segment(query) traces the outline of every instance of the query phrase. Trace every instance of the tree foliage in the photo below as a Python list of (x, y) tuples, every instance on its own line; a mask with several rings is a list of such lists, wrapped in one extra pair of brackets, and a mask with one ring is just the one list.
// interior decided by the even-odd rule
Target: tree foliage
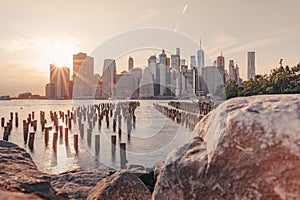
[(226, 98), (227, 99), (239, 96), (248, 96), (264, 94), (293, 94), (300, 93), (300, 62), (298, 65), (291, 68), (288, 66), (284, 67), (282, 66), (278, 68), (271, 70), (271, 73), (268, 75), (258, 75), (251, 79), (246, 81), (239, 85), (235, 81), (231, 81), (227, 82), (225, 86)]

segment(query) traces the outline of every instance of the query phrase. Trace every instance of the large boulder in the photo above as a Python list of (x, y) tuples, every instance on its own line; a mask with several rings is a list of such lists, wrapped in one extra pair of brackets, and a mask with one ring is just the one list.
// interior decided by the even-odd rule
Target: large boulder
[(0, 199), (3, 200), (42, 200), (42, 198), (36, 195), (32, 194), (26, 194), (19, 192), (0, 191)]
[(23, 149), (16, 145), (12, 143), (0, 140), (0, 191), (20, 192), (25, 193), (32, 193), (46, 199), (64, 199), (64, 197), (57, 193), (52, 187), (50, 183), (50, 175), (40, 172), (32, 160), (30, 155)]
[(99, 182), (103, 179), (115, 173), (115, 171), (109, 170), (102, 171), (98, 170), (87, 170), (89, 171), (77, 169), (79, 170), (76, 170), (70, 171), (56, 175), (52, 175), (51, 178), (51, 183), (54, 188), (56, 190), (67, 194), (69, 198), (74, 199), (86, 199), (88, 195), (92, 188), (96, 186), (98, 182)]
[(105, 178), (98, 183), (91, 191), (87, 199), (90, 200), (95, 199), (116, 200), (114, 199), (125, 200), (139, 200), (143, 199), (144, 200), (151, 199), (151, 194), (150, 192), (140, 179), (135, 175), (134, 174), (127, 171), (119, 171), (109, 177)]
[(156, 183), (152, 199), (159, 199), (280, 199), (300, 199), (300, 95), (271, 95), (269, 96), (257, 96), (232, 99), (223, 103), (199, 122), (194, 131), (194, 138), (187, 144), (173, 151), (168, 157), (163, 167)]

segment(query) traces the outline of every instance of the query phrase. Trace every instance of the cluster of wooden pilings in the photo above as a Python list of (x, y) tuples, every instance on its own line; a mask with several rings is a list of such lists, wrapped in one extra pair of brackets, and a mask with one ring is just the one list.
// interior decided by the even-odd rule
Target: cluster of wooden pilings
[[(40, 120), (39, 122), (41, 126), (41, 130), (44, 135), (45, 146), (48, 146), (49, 140), (50, 131), (54, 132), (53, 133), (52, 140), (52, 145), (55, 152), (56, 152), (57, 148), (58, 132), (62, 138), (63, 133), (63, 126), (67, 127), (64, 130), (65, 137), (64, 137), (66, 146), (68, 143), (68, 130), (72, 128), (72, 123), (73, 113), (68, 110), (66, 116), (61, 110), (58, 115), (56, 112), (50, 111), (51, 124), (47, 125), (47, 121), (45, 117), (45, 112), (40, 110)], [(29, 146), (27, 147), (32, 151), (34, 150), (35, 136), (37, 131), (38, 125), (38, 120), (36, 119), (35, 112), (32, 112), (28, 114), (26, 119), (23, 120), (23, 136), (24, 144)], [(13, 113), (10, 113), (10, 118), (6, 126), (4, 128), (5, 120), (4, 116), (1, 119), (1, 125), (4, 129), (3, 140), (9, 141), (9, 136), (13, 127), (13, 120), (15, 120), (15, 126), (17, 128), (19, 124), (19, 119), (17, 111), (15, 114), (15, 119), (13, 117)], [(78, 141), (74, 140), (74, 147), (77, 152), (78, 149)], [(61, 123), (58, 122), (61, 120)]]
[[(5, 127), (5, 119), (3, 116), (1, 119), (1, 127), (4, 128), (3, 139), (3, 140), (8, 141), (9, 139), (9, 137), (13, 128), (13, 114), (12, 111), (10, 114), (10, 118), (7, 123)], [(18, 127), (18, 113), (15, 113), (15, 126)]]
[(167, 117), (187, 128), (193, 130), (197, 123), (201, 120), (203, 116), (198, 114), (193, 113), (178, 109), (170, 107), (171, 106), (164, 106), (156, 103), (154, 104), (153, 104), (155, 108)]
[(211, 101), (207, 100), (201, 100), (201, 99), (197, 102), (186, 102), (172, 101), (168, 102), (168, 105), (174, 107), (174, 108), (183, 110), (189, 112), (201, 115), (205, 115), (209, 113), (212, 109), (212, 105)]
[[(131, 102), (120, 102), (116, 104), (112, 103), (104, 103), (92, 105), (83, 105), (78, 107), (74, 109), (74, 121), (78, 122), (77, 126), (79, 130), (81, 139), (86, 141), (89, 147), (91, 147), (92, 135), (93, 130), (96, 126), (96, 121), (98, 124), (98, 132), (100, 133), (103, 128), (106, 124), (106, 129), (110, 129), (112, 127), (113, 132), (111, 136), (111, 150), (113, 158), (116, 152), (116, 145), (117, 137), (116, 133), (118, 133), (119, 141), (121, 141), (122, 133), (126, 131), (129, 140), (132, 128), (135, 128), (136, 118), (135, 113), (135, 109), (139, 106), (139, 102)], [(120, 150), (120, 154), (121, 168), (124, 168), (127, 162), (126, 155), (126, 143), (119, 142)], [(100, 137), (99, 133), (94, 135), (95, 139), (95, 152), (96, 156), (100, 153)], [(126, 123), (127, 131), (124, 130), (125, 125), (122, 126), (122, 118)], [(112, 126), (110, 124), (111, 119), (112, 121)], [(86, 129), (85, 127), (86, 123), (87, 125)]]

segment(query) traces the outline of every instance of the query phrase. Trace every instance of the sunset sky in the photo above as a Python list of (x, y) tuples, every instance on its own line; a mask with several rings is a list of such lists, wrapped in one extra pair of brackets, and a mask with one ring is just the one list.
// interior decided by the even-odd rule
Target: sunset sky
[[(0, 22), (1, 26), (0, 33), (0, 95), (16, 95), (20, 93), (29, 91), (44, 95), (44, 86), (49, 80), (49, 64), (53, 63), (72, 68), (72, 54), (79, 52), (85, 52), (89, 54), (107, 41), (113, 40), (115, 36), (129, 31), (151, 27), (164, 30), (172, 36), (172, 33), (180, 33), (195, 42), (195, 46), (190, 46), (186, 49), (182, 48), (180, 44), (170, 44), (171, 40), (162, 43), (163, 47), (155, 43), (151, 46), (157, 49), (165, 48), (169, 51), (174, 51), (173, 46), (179, 46), (184, 56), (188, 56), (196, 53), (198, 41), (202, 38), (202, 45), (207, 55), (213, 60), (223, 51), (227, 68), (229, 59), (234, 59), (240, 68), (242, 78), (246, 78), (247, 51), (256, 51), (256, 71), (261, 74), (269, 73), (271, 69), (278, 66), (279, 59), (283, 58), (284, 65), (296, 65), (300, 60), (300, 29), (299, 16), (300, 0), (228, 0), (224, 1), (216, 0), (154, 0), (150, 1), (132, 0), (107, 1), (99, 0), (1, 0), (0, 15)], [(145, 64), (151, 53), (158, 53), (154, 50), (148, 50), (143, 53), (134, 53), (134, 49), (129, 50), (131, 55), (135, 56), (135, 66), (140, 66)], [(117, 61), (118, 71), (126, 68), (128, 55), (121, 51)], [(100, 73), (103, 61), (95, 64), (95, 71)], [(107, 52), (118, 52), (118, 46), (109, 45), (111, 49)], [(125, 43), (118, 43), (119, 47), (129, 45)], [(117, 59), (113, 53), (109, 57)], [(137, 43), (134, 48), (139, 48)]]

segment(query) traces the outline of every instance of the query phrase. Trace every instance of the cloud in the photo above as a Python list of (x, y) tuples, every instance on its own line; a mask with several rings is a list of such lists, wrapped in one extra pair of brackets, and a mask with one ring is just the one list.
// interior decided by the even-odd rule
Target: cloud
[(77, 39), (73, 37), (59, 38), (46, 37), (33, 35), (14, 35), (16, 36), (11, 36), (8, 38), (4, 38), (0, 39), (0, 49), (7, 51), (14, 52), (19, 51), (30, 50), (28, 49), (40, 50), (45, 49), (58, 43), (63, 44), (73, 43), (75, 47), (80, 45), (80, 41)]
[(154, 9), (147, 9), (144, 15), (143, 15), (134, 23), (140, 23), (144, 21), (152, 18), (153, 16), (158, 15), (158, 10)]
[(215, 48), (211, 49), (209, 53), (212, 54), (220, 53), (222, 51), (226, 48), (234, 45), (237, 44), (237, 39), (235, 37), (227, 35), (226, 33), (222, 31), (218, 31), (214, 36), (213, 34), (212, 41), (212, 46)]
[(280, 43), (284, 41), (285, 41), (298, 37), (298, 33), (291, 30), (286, 29), (282, 29), (280, 30), (276, 30), (268, 33), (253, 41), (248, 42), (230, 49), (226, 50), (226, 53), (234, 53), (242, 51), (256, 50), (254, 49), (258, 48), (271, 45), (272, 44)]

